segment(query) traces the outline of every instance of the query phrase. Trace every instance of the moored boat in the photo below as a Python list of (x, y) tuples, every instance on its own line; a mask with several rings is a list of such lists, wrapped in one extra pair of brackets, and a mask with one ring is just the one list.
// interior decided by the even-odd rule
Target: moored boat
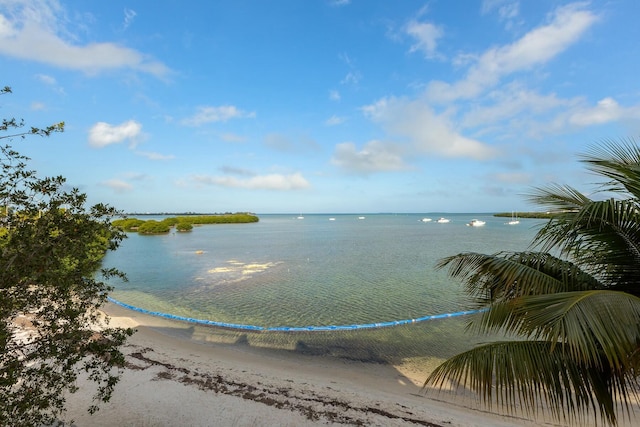
[(517, 215), (516, 213), (514, 217), (514, 213), (512, 211), (512, 216), (510, 221), (507, 222), (508, 225), (516, 225), (520, 223), (520, 222), (517, 217)]

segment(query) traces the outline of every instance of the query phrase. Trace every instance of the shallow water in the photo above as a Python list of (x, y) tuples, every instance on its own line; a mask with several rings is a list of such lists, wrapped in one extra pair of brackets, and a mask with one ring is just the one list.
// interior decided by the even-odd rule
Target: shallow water
[[(295, 215), (260, 215), (259, 223), (200, 226), (188, 232), (146, 237), (132, 232), (118, 250), (105, 258), (105, 266), (118, 268), (128, 275), (129, 283), (113, 282), (115, 299), (147, 310), (194, 318), (265, 327), (347, 325), (386, 322), (467, 310), (470, 306), (461, 284), (449, 278), (445, 271), (435, 269), (435, 265), (442, 257), (468, 251), (487, 253), (526, 249), (541, 221), (524, 219), (516, 226), (505, 225), (506, 219), (484, 214), (434, 214), (403, 214), (349, 215), (306, 215), (301, 220)], [(368, 361), (395, 362), (402, 358), (428, 356), (445, 357), (469, 347), (474, 341), (463, 331), (467, 318), (451, 318), (376, 330), (288, 334), (205, 329), (223, 339), (277, 348), (286, 348), (309, 354), (326, 354)], [(470, 227), (466, 225), (473, 217), (487, 222), (484, 227)], [(442, 225), (434, 221), (442, 215), (452, 221)], [(434, 218), (432, 222), (421, 222), (422, 217)]]

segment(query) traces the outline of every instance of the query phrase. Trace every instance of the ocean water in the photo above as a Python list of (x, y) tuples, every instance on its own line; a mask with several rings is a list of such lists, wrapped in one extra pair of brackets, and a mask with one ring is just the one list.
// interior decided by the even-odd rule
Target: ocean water
[[(264, 327), (296, 327), (379, 323), (468, 310), (471, 306), (461, 283), (448, 277), (447, 271), (435, 269), (436, 262), (443, 257), (469, 251), (486, 253), (526, 250), (542, 220), (522, 219), (519, 225), (506, 225), (507, 218), (496, 218), (489, 214), (315, 214), (299, 219), (297, 215), (260, 215), (259, 223), (196, 226), (192, 232), (150, 236), (131, 233), (116, 252), (109, 253), (104, 261), (105, 266), (118, 268), (127, 274), (129, 282), (111, 282), (115, 289), (111, 296), (121, 302), (148, 310), (193, 318)], [(215, 328), (199, 328), (198, 335), (276, 348), (369, 361), (397, 363), (400, 358), (429, 356), (446, 357), (475, 343), (464, 331), (464, 324), (470, 319), (452, 318), (377, 330), (291, 334), (219, 330)], [(466, 225), (473, 217), (487, 222), (484, 227), (471, 227)], [(435, 222), (441, 216), (451, 219), (445, 224)], [(431, 222), (420, 221), (425, 217), (433, 218)]]

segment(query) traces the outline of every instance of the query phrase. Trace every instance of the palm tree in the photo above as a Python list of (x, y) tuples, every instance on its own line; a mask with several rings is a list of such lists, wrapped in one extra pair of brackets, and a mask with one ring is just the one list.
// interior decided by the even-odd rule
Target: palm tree
[(558, 213), (539, 229), (529, 251), (492, 254), (463, 253), (442, 259), (437, 268), (448, 267), (450, 276), (461, 279), (481, 313), (469, 322), (470, 329), (483, 333), (497, 332), (511, 338), (478, 346), (444, 362), (429, 376), (424, 385), (441, 389), (448, 384), (472, 389), (488, 407), (495, 403), (512, 413), (517, 404), (526, 412), (534, 415), (539, 404), (544, 404), (558, 421), (580, 421), (595, 413), (604, 424), (617, 425), (619, 413), (631, 416), (631, 402), (640, 396), (640, 386), (637, 381), (640, 364), (640, 146), (633, 140), (610, 141), (606, 140), (583, 155), (581, 159), (590, 171), (606, 179), (593, 194), (605, 194), (604, 200), (593, 200), (572, 187), (556, 185), (533, 189), (529, 200)]

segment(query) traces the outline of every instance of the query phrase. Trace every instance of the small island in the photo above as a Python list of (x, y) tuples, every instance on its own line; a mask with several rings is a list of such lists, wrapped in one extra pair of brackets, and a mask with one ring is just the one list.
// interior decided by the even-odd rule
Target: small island
[(125, 218), (114, 220), (112, 224), (126, 232), (136, 232), (147, 235), (158, 234), (167, 234), (174, 226), (176, 231), (181, 232), (191, 231), (194, 225), (217, 224), (227, 224), (254, 223), (259, 221), (259, 218), (253, 214), (244, 212), (240, 213), (232, 213), (205, 215), (185, 215), (169, 217), (159, 221), (154, 219), (146, 220), (135, 218)]

